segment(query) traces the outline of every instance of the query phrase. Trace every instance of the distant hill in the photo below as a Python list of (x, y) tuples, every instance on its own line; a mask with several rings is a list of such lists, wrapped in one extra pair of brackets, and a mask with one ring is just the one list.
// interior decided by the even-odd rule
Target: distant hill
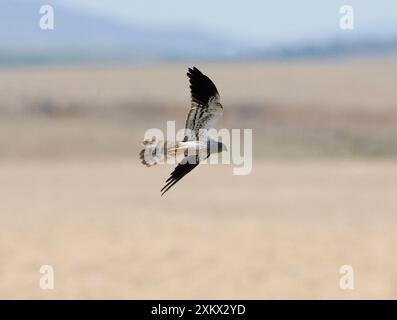
[(1, 26), (0, 31), (0, 65), (75, 64), (119, 62), (173, 61), (182, 59), (209, 60), (242, 59), (246, 60), (273, 59), (319, 58), (326, 57), (397, 52), (397, 36), (380, 40), (375, 37), (371, 38), (362, 37), (354, 41), (335, 39), (321, 43), (301, 44), (274, 47), (261, 49), (259, 45), (255, 46), (238, 39), (227, 39), (214, 33), (185, 27), (152, 27), (129, 24), (124, 24), (90, 14), (81, 12), (57, 5), (53, 5), (55, 10), (55, 29), (51, 31), (44, 31), (39, 28), (39, 9), (43, 1), (22, 1), (14, 0), (2, 2), (0, 13)]
[(215, 59), (237, 54), (241, 44), (237, 41), (232, 41), (209, 32), (181, 27), (146, 27), (119, 23), (100, 17), (80, 12), (61, 6), (53, 5), (55, 13), (55, 29), (50, 31), (42, 31), (39, 26), (39, 9), (43, 2), (30, 1), (30, 2), (11, 1), (2, 3), (0, 13), (1, 26), (7, 26), (0, 28), (0, 64), (29, 62), (30, 63), (72, 61), (122, 60), (175, 59), (186, 57)]
[(249, 53), (247, 58), (251, 60), (273, 59), (277, 60), (300, 59), (311, 59), (332, 58), (358, 56), (367, 56), (380, 55), (397, 54), (397, 34), (384, 37), (373, 36), (373, 37), (364, 36), (346, 39), (340, 38), (327, 39), (327, 41), (307, 43), (302, 43), (298, 45), (290, 45), (280, 46), (273, 48), (267, 48)]

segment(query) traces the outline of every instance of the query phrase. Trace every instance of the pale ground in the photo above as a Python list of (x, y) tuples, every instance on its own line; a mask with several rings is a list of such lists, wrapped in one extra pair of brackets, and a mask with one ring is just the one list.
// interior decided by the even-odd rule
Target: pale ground
[[(0, 184), (2, 222), (0, 228), (0, 298), (232, 298), (376, 298), (397, 298), (396, 216), (397, 208), (397, 163), (384, 161), (282, 162), (255, 161), (252, 176), (233, 176), (231, 166), (200, 166), (164, 197), (160, 198), (159, 190), (172, 167), (167, 166), (147, 168), (136, 165), (132, 158), (105, 160), (4, 162), (0, 164)], [(39, 289), (40, 265), (51, 264), (55, 270), (55, 288), (52, 292)], [(339, 267), (346, 264), (354, 267), (354, 291), (344, 291), (339, 288)]]
[[(197, 65), (216, 82), (225, 110), (218, 128), (253, 128), (254, 171), (248, 176), (233, 176), (231, 166), (200, 166), (161, 198), (159, 191), (173, 167), (165, 166), (147, 168), (140, 165), (137, 156), (146, 128), (165, 128), (166, 120), (175, 120), (182, 127), (189, 104), (188, 82), (185, 73), (188, 65), (50, 68), (0, 70), (0, 298), (164, 298), (259, 298), (397, 298), (397, 104), (396, 88), (397, 58), (314, 62)], [(55, 290), (44, 291), (39, 288), (40, 265), (53, 265), (55, 272)], [(354, 267), (354, 290), (341, 290), (339, 269), (343, 264)]]

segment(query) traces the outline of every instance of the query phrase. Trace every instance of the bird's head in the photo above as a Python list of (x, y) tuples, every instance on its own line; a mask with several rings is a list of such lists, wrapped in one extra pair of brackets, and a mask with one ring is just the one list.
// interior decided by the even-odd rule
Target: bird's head
[(221, 142), (218, 142), (218, 152), (228, 151), (228, 150), (225, 144)]

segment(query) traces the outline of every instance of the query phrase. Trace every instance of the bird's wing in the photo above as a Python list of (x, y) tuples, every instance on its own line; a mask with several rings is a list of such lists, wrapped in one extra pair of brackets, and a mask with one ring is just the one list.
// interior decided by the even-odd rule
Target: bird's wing
[(184, 141), (193, 140), (199, 140), (200, 136), (200, 129), (209, 129), (213, 127), (218, 118), (222, 115), (223, 109), (220, 103), (220, 96), (213, 82), (206, 76), (200, 72), (197, 68), (193, 67), (193, 69), (189, 68), (187, 75), (189, 77), (191, 94), (191, 107), (187, 117), (185, 126), (186, 132)]
[(200, 157), (200, 155), (199, 154), (195, 155), (186, 156), (175, 168), (168, 179), (166, 180), (166, 184), (161, 190), (161, 196), (165, 194), (168, 190), (180, 180), (187, 174), (191, 171), (199, 164), (200, 160), (204, 160), (209, 157), (209, 153), (204, 156), (205, 157)]

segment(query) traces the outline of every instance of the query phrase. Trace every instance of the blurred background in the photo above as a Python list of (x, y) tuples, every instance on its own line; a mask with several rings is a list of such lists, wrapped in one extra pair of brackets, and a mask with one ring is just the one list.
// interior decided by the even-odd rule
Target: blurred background
[[(0, 298), (68, 299), (73, 298), (169, 299), (364, 298), (397, 298), (396, 218), (397, 206), (397, 4), (391, 0), (301, 1), (187, 1), (68, 0), (3, 0), (0, 5), (0, 246)], [(253, 129), (253, 172), (247, 176), (232, 176), (232, 165), (199, 166), (160, 199), (160, 191), (173, 167), (168, 165), (146, 168), (139, 163), (138, 154), (145, 131), (151, 128), (166, 129), (166, 120), (175, 120), (181, 129), (191, 103), (186, 70), (194, 65), (214, 81), (221, 95), (225, 113), (217, 128)], [(39, 286), (41, 264), (54, 266), (55, 290), (42, 290)], [(54, 30), (40, 29), (40, 8), (43, 4), (52, 6), (54, 13)], [(354, 270), (354, 290), (342, 290), (339, 285), (342, 265), (351, 265)], [(340, 7), (347, 4), (354, 8), (354, 29), (340, 29)]]

